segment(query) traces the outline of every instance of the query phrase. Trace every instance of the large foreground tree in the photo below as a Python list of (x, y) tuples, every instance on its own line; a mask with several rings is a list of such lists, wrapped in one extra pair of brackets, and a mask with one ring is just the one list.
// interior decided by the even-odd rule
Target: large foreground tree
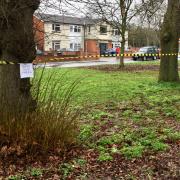
[(17, 108), (22, 107), (18, 110), (24, 111), (25, 110), (34, 108), (35, 103), (32, 98), (30, 91), (30, 79), (20, 79), (20, 74), (19, 63), (32, 63), (35, 57), (35, 48), (33, 28), (33, 17), (34, 11), (39, 7), (40, 0), (0, 0), (0, 61), (14, 62), (16, 65), (9, 65), (11, 64), (3, 65), (0, 64), (0, 114), (6, 110), (11, 111)]
[[(164, 22), (162, 26), (161, 33), (161, 46), (162, 54), (173, 53), (178, 53), (179, 43), (178, 43), (180, 35), (180, 0), (168, 0), (168, 8), (164, 18)], [(179, 81), (178, 66), (178, 60), (177, 55), (175, 56), (162, 56), (161, 59), (160, 70), (159, 77), (159, 81), (167, 81), (165, 82)]]

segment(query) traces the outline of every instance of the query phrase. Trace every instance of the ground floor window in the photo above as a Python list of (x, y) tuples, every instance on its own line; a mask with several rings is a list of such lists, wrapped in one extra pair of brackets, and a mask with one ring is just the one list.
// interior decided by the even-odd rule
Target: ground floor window
[(81, 44), (79, 43), (70, 43), (70, 49), (74, 51), (79, 51), (81, 48)]
[(121, 42), (116, 42), (112, 44), (112, 48), (116, 48), (121, 46), (120, 43)]
[(52, 49), (55, 51), (60, 51), (60, 41), (52, 41)]

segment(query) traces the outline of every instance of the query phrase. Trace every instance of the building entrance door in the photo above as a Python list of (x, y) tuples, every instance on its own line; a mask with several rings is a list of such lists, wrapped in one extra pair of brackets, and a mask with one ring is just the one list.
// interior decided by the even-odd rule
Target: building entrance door
[(100, 45), (100, 54), (103, 55), (107, 49), (107, 43), (102, 43), (98, 44)]

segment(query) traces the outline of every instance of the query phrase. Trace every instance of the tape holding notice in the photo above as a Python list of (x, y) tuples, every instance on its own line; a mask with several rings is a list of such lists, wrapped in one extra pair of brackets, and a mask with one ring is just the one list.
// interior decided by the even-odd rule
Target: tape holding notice
[(21, 79), (26, 78), (33, 78), (34, 77), (34, 73), (33, 64), (32, 63), (28, 63), (24, 64), (20, 63), (20, 75)]

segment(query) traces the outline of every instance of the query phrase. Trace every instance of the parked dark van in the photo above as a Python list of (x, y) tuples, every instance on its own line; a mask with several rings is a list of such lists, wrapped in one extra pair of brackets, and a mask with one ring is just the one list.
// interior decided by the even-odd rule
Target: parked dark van
[(157, 47), (153, 46), (146, 46), (148, 47), (144, 47), (140, 48), (138, 52), (134, 53), (132, 57), (134, 61), (139, 60), (145, 61), (146, 60), (154, 60), (159, 59), (159, 52)]

